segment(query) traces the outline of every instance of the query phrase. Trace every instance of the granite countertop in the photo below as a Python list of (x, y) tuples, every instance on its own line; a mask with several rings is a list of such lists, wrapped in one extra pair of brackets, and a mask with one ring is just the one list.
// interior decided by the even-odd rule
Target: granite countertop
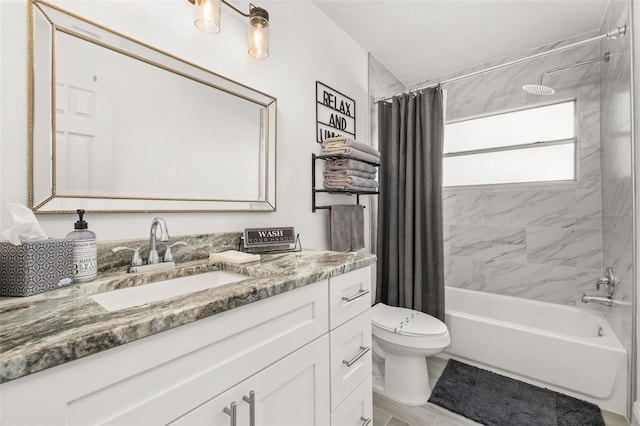
[[(0, 297), (0, 383), (2, 383), (182, 325), (334, 276), (375, 263), (375, 255), (368, 254), (305, 250), (297, 253), (261, 255), (261, 261), (237, 265), (203, 260), (186, 262), (171, 270), (139, 274), (128, 274), (122, 268), (118, 271), (99, 273), (97, 281), (82, 283), (28, 297)], [(88, 297), (96, 293), (216, 270), (226, 270), (248, 275), (247, 279), (234, 283), (117, 311), (110, 312)]]

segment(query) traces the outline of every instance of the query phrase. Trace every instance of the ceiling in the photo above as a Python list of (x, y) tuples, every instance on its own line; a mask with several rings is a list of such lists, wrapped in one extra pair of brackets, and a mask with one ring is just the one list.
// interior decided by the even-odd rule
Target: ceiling
[(609, 0), (311, 0), (315, 5), (364, 48), (372, 54), (406, 85), (420, 82), (504, 57), (567, 38), (599, 30)]

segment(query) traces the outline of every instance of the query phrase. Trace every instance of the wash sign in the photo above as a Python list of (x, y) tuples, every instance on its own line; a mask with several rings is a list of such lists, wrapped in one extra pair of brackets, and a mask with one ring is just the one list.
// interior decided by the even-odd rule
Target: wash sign
[(329, 137), (342, 136), (348, 137), (355, 139), (356, 134), (355, 125), (355, 100), (327, 86), (319, 81), (316, 81), (316, 116), (317, 120), (316, 133), (317, 142), (320, 143)]

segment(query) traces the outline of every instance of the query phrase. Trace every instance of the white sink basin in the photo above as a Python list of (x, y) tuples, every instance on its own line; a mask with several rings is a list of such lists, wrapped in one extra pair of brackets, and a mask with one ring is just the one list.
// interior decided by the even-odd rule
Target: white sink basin
[(220, 286), (244, 280), (248, 278), (248, 276), (237, 273), (225, 271), (214, 271), (205, 273), (146, 284), (133, 287), (109, 291), (90, 296), (95, 301), (109, 311), (115, 311), (190, 293)]

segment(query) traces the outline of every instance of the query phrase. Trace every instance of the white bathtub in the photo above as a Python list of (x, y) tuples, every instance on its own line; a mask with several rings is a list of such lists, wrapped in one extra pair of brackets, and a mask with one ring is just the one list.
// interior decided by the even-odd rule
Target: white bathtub
[[(454, 358), (470, 364), (595, 403), (605, 410), (625, 415), (627, 411), (627, 354), (603, 315), (598, 312), (580, 308), (456, 288), (446, 287), (446, 321), (451, 337), (451, 344), (442, 355), (446, 358)], [(601, 327), (602, 337), (597, 333)]]

